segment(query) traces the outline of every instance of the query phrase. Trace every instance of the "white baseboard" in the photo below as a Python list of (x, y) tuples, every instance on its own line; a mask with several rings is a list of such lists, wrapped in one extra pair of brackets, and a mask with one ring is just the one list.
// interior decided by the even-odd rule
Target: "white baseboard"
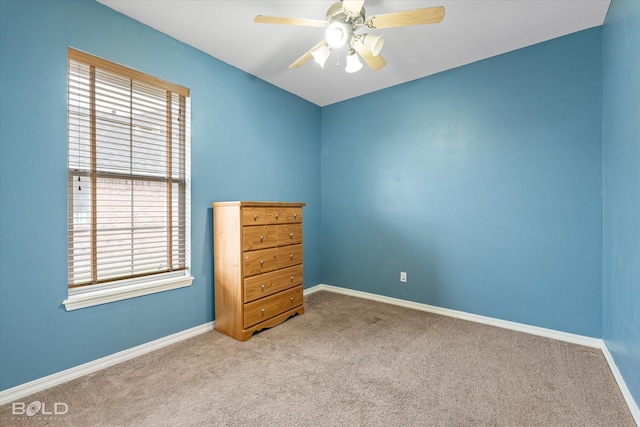
[(400, 306), (404, 307), (474, 322), (518, 331), (559, 340), (591, 347), (600, 348), (604, 345), (601, 339), (563, 332), (545, 328), (488, 317), (469, 313), (400, 299), (359, 291), (323, 284), (319, 284), (305, 291), (305, 295), (323, 290)]
[(0, 405), (6, 404), (40, 391), (69, 381), (88, 374), (142, 355), (161, 348), (215, 329), (214, 328), (214, 322), (210, 322), (141, 345), (74, 367), (12, 388), (0, 392)]
[(612, 373), (624, 398), (637, 425), (640, 427), (640, 409), (638, 405), (635, 401), (630, 392), (607, 346), (604, 343), (602, 350), (604, 356), (608, 363)]
[(440, 307), (404, 300), (325, 284), (320, 284), (304, 290), (304, 296), (309, 295), (322, 290), (376, 301), (418, 310), (489, 325), (572, 343), (600, 349), (603, 354), (636, 423), (640, 427), (640, 409), (634, 400), (607, 347), (604, 340), (525, 324), (498, 319)]

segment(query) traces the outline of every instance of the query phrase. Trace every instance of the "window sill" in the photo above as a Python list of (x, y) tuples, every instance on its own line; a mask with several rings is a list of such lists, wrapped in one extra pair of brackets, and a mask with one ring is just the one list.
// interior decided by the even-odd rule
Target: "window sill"
[(125, 284), (118, 286), (103, 289), (87, 291), (73, 295), (69, 295), (68, 299), (63, 301), (66, 311), (70, 311), (93, 306), (137, 297), (184, 287), (190, 287), (195, 277), (187, 276), (172, 277), (132, 284)]

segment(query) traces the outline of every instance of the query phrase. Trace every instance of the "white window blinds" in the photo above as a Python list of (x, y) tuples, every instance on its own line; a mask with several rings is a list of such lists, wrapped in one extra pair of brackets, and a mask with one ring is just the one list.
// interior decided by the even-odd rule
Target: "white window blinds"
[(184, 88), (88, 54), (69, 48), (68, 57), (68, 280), (70, 288), (179, 271), (187, 269), (186, 209), (187, 195), (187, 129), (189, 125), (188, 90)]

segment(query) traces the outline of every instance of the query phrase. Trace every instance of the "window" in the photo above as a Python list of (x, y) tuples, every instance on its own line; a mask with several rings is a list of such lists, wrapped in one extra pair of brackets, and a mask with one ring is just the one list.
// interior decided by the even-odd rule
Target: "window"
[(179, 86), (74, 49), (68, 49), (68, 277), (69, 297), (64, 303), (69, 310), (190, 285), (193, 279), (189, 274), (189, 129), (190, 119), (189, 90)]

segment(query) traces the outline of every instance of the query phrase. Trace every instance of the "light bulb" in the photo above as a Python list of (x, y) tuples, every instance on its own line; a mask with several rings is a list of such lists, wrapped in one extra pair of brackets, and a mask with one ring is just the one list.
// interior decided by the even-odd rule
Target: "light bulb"
[(339, 48), (345, 45), (349, 37), (350, 33), (349, 28), (344, 22), (338, 21), (334, 21), (329, 24), (326, 30), (325, 35), (327, 41), (329, 45), (333, 48)]

